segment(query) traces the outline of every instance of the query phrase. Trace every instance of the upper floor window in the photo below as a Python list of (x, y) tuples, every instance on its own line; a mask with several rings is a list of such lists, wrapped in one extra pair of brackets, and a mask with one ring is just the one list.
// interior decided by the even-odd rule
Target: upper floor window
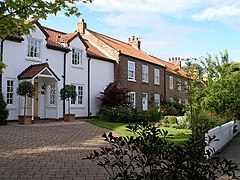
[(80, 105), (84, 104), (83, 103), (83, 86), (81, 85), (74, 85), (75, 89), (75, 90), (77, 94), (76, 100), (71, 100), (71, 104)]
[(135, 92), (130, 92), (128, 93), (129, 97), (129, 101), (132, 107), (135, 108)]
[(188, 92), (188, 86), (189, 88), (188, 84), (188, 81), (185, 81), (185, 91)]
[(154, 101), (155, 107), (160, 107), (160, 94), (154, 94)]
[(128, 62), (128, 80), (135, 80), (135, 62), (129, 61)]
[(178, 90), (181, 90), (181, 80), (178, 80), (178, 85), (177, 83)]
[(185, 104), (188, 104), (188, 99), (185, 99)]
[(74, 48), (72, 50), (72, 64), (75, 65), (82, 65), (82, 50)]
[(169, 76), (169, 88), (172, 89), (173, 89), (173, 76)]
[(160, 83), (160, 70), (156, 68), (154, 68), (154, 84), (159, 85)]
[(142, 65), (142, 82), (148, 82), (148, 66), (146, 65)]
[(31, 37), (28, 37), (28, 50), (27, 55), (28, 57), (41, 58), (41, 40)]
[(14, 81), (12, 80), (7, 80), (7, 87), (6, 96), (6, 100), (7, 104), (11, 104), (12, 106), (13, 102), (14, 88)]

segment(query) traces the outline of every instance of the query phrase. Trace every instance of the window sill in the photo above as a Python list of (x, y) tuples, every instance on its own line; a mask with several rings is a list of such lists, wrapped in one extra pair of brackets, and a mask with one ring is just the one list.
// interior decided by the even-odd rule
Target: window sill
[(83, 65), (71, 65), (72, 68), (78, 69), (82, 69), (83, 70), (84, 69)]
[(134, 82), (138, 82), (134, 79), (128, 79), (128, 81)]
[(147, 81), (142, 81), (143, 84), (149, 84), (149, 82)]
[(42, 62), (41, 58), (29, 57), (24, 58), (28, 61), (41, 62)]
[(74, 106), (71, 106), (70, 109), (85, 109), (85, 106), (83, 105), (78, 105)]
[(51, 105), (53, 106), (47, 106), (47, 108), (56, 108), (58, 106), (55, 105)]
[(7, 109), (10, 110), (16, 110), (18, 108), (16, 106), (12, 105), (7, 105)]

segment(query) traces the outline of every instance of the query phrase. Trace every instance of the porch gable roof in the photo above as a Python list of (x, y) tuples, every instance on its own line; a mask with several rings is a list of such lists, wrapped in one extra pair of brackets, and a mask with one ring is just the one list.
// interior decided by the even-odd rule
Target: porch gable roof
[(42, 72), (46, 69), (47, 69), (59, 82), (60, 80), (57, 76), (49, 66), (48, 63), (43, 63), (41, 64), (31, 65), (18, 75), (18, 79), (21, 80), (28, 79), (32, 79)]

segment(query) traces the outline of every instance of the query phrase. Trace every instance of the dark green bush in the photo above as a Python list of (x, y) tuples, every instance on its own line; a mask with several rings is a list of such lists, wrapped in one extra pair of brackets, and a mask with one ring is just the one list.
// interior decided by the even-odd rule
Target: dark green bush
[(166, 102), (162, 102), (161, 107), (161, 109), (163, 113), (163, 115), (167, 116), (168, 115), (179, 116), (183, 116), (185, 112), (184, 105), (176, 103), (170, 102), (164, 101)]
[(8, 109), (6, 107), (7, 105), (5, 101), (4, 102), (4, 98), (2, 92), (0, 94), (0, 125), (5, 125), (9, 122), (7, 120), (9, 113)]
[(154, 122), (159, 122), (163, 117), (163, 113), (160, 108), (153, 108), (146, 111), (143, 111), (139, 112), (139, 115), (141, 115), (147, 118), (149, 120), (147, 121)]
[(144, 120), (144, 116), (140, 115), (135, 109), (128, 107), (116, 107), (114, 108), (104, 108), (101, 110), (102, 118), (108, 121), (115, 122), (139, 122), (143, 120)]
[(211, 158), (208, 158), (209, 153), (215, 150), (211, 149), (205, 151), (205, 147), (209, 145), (204, 141), (204, 134), (199, 134), (196, 136), (190, 136), (190, 139), (180, 146), (168, 141), (172, 136), (168, 135), (168, 132), (160, 129), (150, 124), (144, 123), (140, 125), (129, 125), (128, 129), (136, 135), (134, 136), (128, 137), (114, 137), (112, 133), (107, 134), (103, 134), (105, 141), (109, 143), (106, 147), (102, 147), (98, 152), (96, 150), (84, 159), (89, 159), (95, 162), (100, 166), (104, 168), (109, 175), (109, 179), (113, 179), (142, 180), (146, 179), (151, 180), (194, 180), (192, 179), (201, 180), (215, 180), (224, 175), (234, 178), (240, 178), (235, 176), (239, 166), (231, 161), (215, 156)]

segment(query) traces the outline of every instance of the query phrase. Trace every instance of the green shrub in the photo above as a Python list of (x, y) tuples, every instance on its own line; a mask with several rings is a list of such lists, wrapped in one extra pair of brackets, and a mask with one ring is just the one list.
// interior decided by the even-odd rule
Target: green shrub
[(0, 125), (5, 125), (8, 123), (7, 119), (9, 114), (8, 109), (6, 107), (7, 105), (5, 101), (4, 100), (2, 92), (0, 92)]
[(107, 120), (107, 121), (116, 122), (134, 122), (141, 121), (143, 119), (142, 116), (139, 115), (137, 111), (131, 108), (127, 107), (118, 107), (114, 108), (103, 108), (101, 111), (102, 117), (100, 118)]
[(171, 124), (170, 127), (173, 128), (177, 129), (178, 128), (178, 124), (174, 123), (175, 124)]
[(139, 115), (145, 116), (146, 119), (150, 122), (156, 122), (160, 121), (161, 118), (163, 118), (163, 113), (160, 108), (153, 108), (146, 111), (143, 111), (139, 112)]
[(170, 124), (163, 124), (162, 127), (170, 127), (172, 125)]
[(167, 117), (167, 121), (171, 124), (173, 124), (177, 123), (177, 120), (175, 116), (167, 116), (166, 119)]
[[(226, 179), (230, 178), (235, 179), (240, 179), (236, 175), (239, 169), (237, 164), (233, 162), (217, 156), (213, 156), (212, 158), (208, 158), (208, 155), (215, 150), (208, 146), (210, 142), (204, 141), (204, 134), (198, 134), (195, 136), (190, 135), (189, 139), (181, 146), (167, 140), (173, 137), (166, 131), (158, 128), (150, 124), (145, 123), (141, 124), (127, 125), (129, 131), (135, 134), (135, 136), (128, 137), (115, 137), (111, 131), (109, 134), (103, 134), (102, 136), (108, 145), (92, 152), (88, 157), (84, 158), (91, 160), (101, 167), (105, 169), (109, 176), (109, 179), (124, 179), (128, 180), (132, 179), (174, 180), (194, 180), (192, 179), (201, 180), (210, 180), (221, 179), (220, 177), (227, 175)], [(209, 149), (205, 150), (207, 146)]]
[(191, 125), (190, 126), (189, 118), (187, 116), (183, 116), (179, 121), (178, 124), (178, 128), (181, 129), (190, 129)]

